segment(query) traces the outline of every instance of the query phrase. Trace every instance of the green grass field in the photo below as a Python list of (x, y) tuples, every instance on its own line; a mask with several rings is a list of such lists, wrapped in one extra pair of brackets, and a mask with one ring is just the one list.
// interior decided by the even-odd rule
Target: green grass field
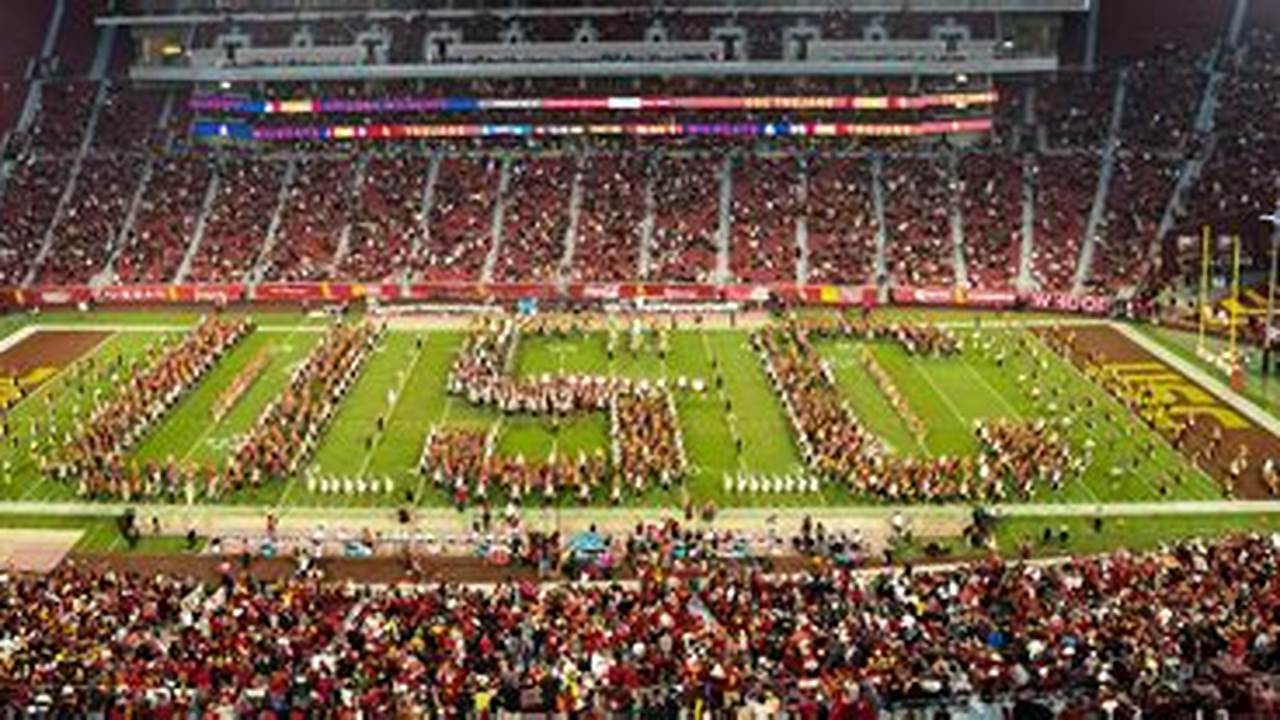
[[(231, 497), (233, 503), (287, 507), (395, 505), (411, 489), (423, 505), (443, 505), (448, 500), (423, 480), (415, 469), (425, 437), (433, 426), (463, 424), (497, 430), (499, 451), (535, 459), (575, 455), (606, 446), (608, 431), (604, 414), (578, 416), (554, 434), (549, 423), (538, 417), (504, 416), (492, 409), (474, 407), (445, 393), (445, 378), (464, 335), (460, 331), (387, 332), (330, 425), (305, 474), (328, 477), (376, 479), (381, 489), (389, 478), (395, 490), (354, 496), (313, 493), (303, 476)], [(685, 496), (726, 506), (803, 506), (860, 503), (840, 487), (825, 485), (820, 495), (726, 493), (724, 476), (740, 472), (770, 475), (803, 470), (789, 424), (744, 331), (689, 329), (673, 332), (665, 359), (649, 344), (638, 353), (620, 352), (610, 361), (603, 332), (572, 338), (525, 336), (520, 344), (513, 371), (526, 376), (561, 373), (617, 374), (651, 380), (702, 379), (707, 390), (675, 392), (679, 421), (691, 467), (683, 492), (654, 492), (628, 502), (644, 505), (675, 505)], [(892, 452), (909, 456), (975, 453), (974, 421), (1004, 418), (1033, 420), (1052, 414), (1043, 404), (1037, 405), (1019, 376), (1030, 370), (1031, 359), (1020, 355), (1001, 367), (975, 348), (946, 359), (912, 357), (890, 342), (870, 342), (870, 350), (928, 427), (922, 443), (911, 434), (858, 362), (859, 341), (824, 341), (819, 350), (832, 367), (843, 397)], [(237, 347), (131, 453), (138, 462), (168, 460), (219, 464), (232, 451), (319, 337), (322, 322), (293, 315), (267, 315), (256, 332)], [(1166, 499), (1207, 500), (1219, 497), (1213, 482), (1189, 468), (1160, 441), (1153, 459), (1143, 450), (1154, 436), (1064, 361), (1048, 352), (1044, 384), (1058, 383), (1071, 394), (1097, 397), (1098, 446), (1088, 471), (1058, 492), (1041, 489), (1034, 500), (1051, 503), (1084, 503), (1161, 500), (1153, 479), (1178, 473), (1185, 480), (1173, 485)], [(10, 481), (0, 487), (0, 498), (10, 500), (74, 500), (73, 489), (42, 478), (25, 451), (27, 422), (46, 413), (45, 395), (63, 398), (66, 372), (19, 405), (10, 417), (20, 437), (18, 450), (7, 445), (2, 452), (14, 468)], [(161, 335), (144, 325), (194, 323), (196, 316), (123, 314), (91, 316), (118, 330), (95, 351), (99, 357), (136, 356)], [(265, 371), (225, 417), (216, 421), (210, 416), (214, 402), (260, 352), (269, 357)], [(1026, 329), (987, 329), (981, 335), (1012, 346)], [(72, 408), (60, 400), (51, 405), (59, 427), (70, 427)], [(1078, 426), (1070, 441), (1083, 445), (1083, 428)], [(712, 382), (718, 366), (725, 379), (721, 389)], [(969, 341), (977, 331), (968, 327), (958, 332)], [(375, 432), (379, 416), (385, 421), (385, 432)], [(45, 318), (41, 321), (69, 324), (66, 318)], [(743, 453), (735, 452), (736, 437), (742, 437)], [(1142, 458), (1135, 472), (1129, 464), (1134, 457)]]

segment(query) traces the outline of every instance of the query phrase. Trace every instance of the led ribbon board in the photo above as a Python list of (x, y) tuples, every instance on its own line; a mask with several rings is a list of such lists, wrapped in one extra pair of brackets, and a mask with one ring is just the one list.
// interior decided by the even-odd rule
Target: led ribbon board
[(592, 136), (675, 137), (706, 136), (751, 137), (836, 137), (859, 136), (882, 137), (913, 137), (954, 133), (985, 132), (992, 128), (992, 119), (980, 118), (912, 123), (771, 123), (555, 124), (384, 124), (360, 125), (259, 126), (237, 122), (232, 123), (203, 121), (195, 123), (193, 129), (196, 137), (260, 141), (388, 140), (407, 139)]
[(517, 98), (437, 97), (399, 97), (366, 99), (334, 98), (267, 100), (221, 95), (195, 96), (188, 103), (193, 111), (254, 115), (259, 114), (299, 114), (345, 113), (354, 114), (408, 113), (455, 113), (524, 110), (559, 111), (716, 111), (739, 110), (882, 111), (948, 108), (995, 105), (999, 93), (992, 91), (934, 94), (918, 96), (668, 96), (645, 97), (625, 96)]

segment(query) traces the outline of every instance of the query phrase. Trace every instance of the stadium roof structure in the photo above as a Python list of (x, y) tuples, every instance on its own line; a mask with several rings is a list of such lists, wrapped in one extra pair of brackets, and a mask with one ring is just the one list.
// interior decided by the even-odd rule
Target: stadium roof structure
[(736, 11), (805, 13), (838, 10), (853, 12), (1087, 12), (1097, 4), (1096, 0), (841, 0), (788, 3), (777, 0), (684, 0), (650, 3), (629, 2), (593, 4), (589, 2), (542, 2), (507, 6), (483, 1), (435, 2), (428, 0), (365, 0), (356, 4), (350, 0), (195, 0), (181, 2), (174, 0), (130, 0), (128, 10), (134, 16), (212, 14), (222, 18), (229, 14), (292, 14), (318, 12), (337, 12), (341, 13), (391, 11), (401, 13), (438, 15), (488, 13), (509, 15), (558, 13), (587, 14), (663, 10), (678, 10), (690, 13)]
[[(168, 11), (169, 3), (143, 3), (133, 12), (96, 18), (98, 26), (131, 29), (140, 48), (131, 76), (138, 81), (178, 82), (507, 77), (717, 76), (876, 75), (882, 76), (1037, 73), (1059, 70), (1057, 41), (1063, 18), (1082, 12), (1096, 17), (1096, 4), (1088, 0), (929, 0), (922, 2), (777, 3), (584, 6), (421, 8), (392, 2), (356, 9), (337, 3), (241, 3)], [(827, 21), (837, 12), (836, 26)]]

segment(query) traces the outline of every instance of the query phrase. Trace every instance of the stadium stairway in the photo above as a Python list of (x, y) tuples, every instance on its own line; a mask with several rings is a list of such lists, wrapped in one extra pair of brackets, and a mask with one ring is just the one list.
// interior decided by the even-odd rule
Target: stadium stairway
[[(797, 250), (795, 276), (795, 281), (798, 285), (807, 283), (809, 272), (809, 252), (807, 212), (801, 212), (797, 214), (795, 230), (795, 239)], [(799, 207), (804, 208), (808, 207), (809, 180), (807, 158), (802, 156), (799, 160), (801, 169), (799, 174), (798, 191)]]
[(182, 260), (172, 281), (175, 284), (182, 283), (189, 273), (193, 262), (203, 241), (208, 218), (219, 192), (220, 175), (216, 172), (211, 175), (196, 223)]
[[(347, 212), (347, 221), (339, 234), (338, 243), (326, 273), (328, 277), (336, 279), (338, 270), (350, 249), (350, 240), (353, 227), (352, 217), (355, 213)], [(362, 153), (357, 163), (352, 179), (349, 197), (356, 198), (361, 197), (362, 189), (365, 184), (370, 157), (369, 153)]]
[(1035, 216), (1034, 157), (1033, 153), (1025, 153), (1023, 157), (1022, 198), (1022, 233), (1018, 275), (1016, 283), (1017, 288), (1024, 291), (1038, 288), (1032, 272), (1032, 260), (1036, 222)]
[(1089, 215), (1073, 281), (1073, 293), (1078, 294), (1083, 291), (1085, 283), (1089, 277), (1096, 248), (1096, 239), (1104, 221), (1108, 195), (1114, 174), (1115, 159), (1126, 96), (1129, 73), (1127, 68), (1119, 72), (1114, 93), (1112, 109), (1108, 125), (1108, 132), (1102, 151), (1097, 187)]
[[(418, 230), (413, 236), (410, 248), (410, 258), (420, 257), (423, 251), (424, 244), (429, 233), (430, 214), (433, 208), (435, 188), (439, 177), (442, 155), (437, 152), (432, 155), (428, 168), (426, 180), (423, 186), (419, 207)], [(412, 270), (407, 266), (402, 274), (401, 285), (407, 290), (409, 285), (412, 281)]]
[[(164, 102), (157, 118), (156, 128), (168, 128), (172, 116), (177, 94), (174, 90), (166, 93)], [(165, 133), (163, 148), (163, 152), (166, 154), (170, 153), (176, 140), (177, 131), (172, 129)], [(186, 128), (182, 129), (185, 133)]]
[(883, 181), (883, 157), (878, 154), (872, 157), (872, 188), (873, 208), (876, 221), (875, 252), (873, 264), (874, 272), (873, 281), (878, 290), (878, 302), (887, 302), (888, 294), (887, 284), (882, 281), (887, 277), (887, 266), (886, 251), (887, 239), (885, 210), (886, 202)]
[(645, 175), (644, 200), (644, 215), (641, 222), (640, 235), (640, 250), (638, 258), (637, 278), (648, 279), (652, 264), (653, 246), (652, 242), (656, 219), (655, 214), (656, 201), (654, 192), (653, 157), (649, 156), (646, 160), (647, 165)]
[(65, 219), (68, 206), (74, 195), (79, 176), (83, 167), (84, 160), (93, 142), (107, 87), (106, 82), (99, 82), (97, 86), (96, 95), (72, 167), (50, 223), (45, 229), (40, 248), (29, 268), (23, 282), (25, 288), (33, 283), (50, 252), (55, 236), (55, 230)]
[(1188, 155), (1181, 168), (1172, 194), (1162, 216), (1157, 232), (1157, 242), (1162, 242), (1173, 229), (1180, 216), (1186, 212), (1186, 195), (1198, 179), (1203, 168), (1211, 157), (1218, 140), (1214, 131), (1216, 110), (1218, 105), (1218, 95), (1225, 80), (1225, 74), (1219, 67), (1218, 57), (1223, 50), (1220, 46), (1215, 53), (1212, 70), (1206, 82), (1196, 115), (1195, 132), (1205, 137), (1197, 153)]
[(1238, 45), (1249, 11), (1250, 0), (1237, 0), (1231, 16), (1230, 22), (1228, 26), (1227, 35), (1228, 44), (1233, 47)]
[(278, 238), (283, 212), (287, 202), (290, 190), (297, 176), (299, 162), (297, 156), (291, 156), (286, 167), (285, 174), (279, 188), (274, 210), (268, 226), (264, 241), (253, 266), (247, 274), (245, 281), (251, 284), (256, 284), (262, 281), (276, 241)]
[(130, 233), (134, 225), (141, 202), (150, 184), (154, 171), (156, 155), (149, 154), (134, 192), (129, 202), (125, 218), (112, 242), (107, 262), (102, 270), (90, 280), (90, 286), (100, 286), (109, 284), (113, 281), (115, 274), (115, 267), (119, 257), (124, 248)]
[[(1025, 91), (1023, 111), (1023, 123), (1026, 128), (1035, 128), (1037, 120), (1035, 111), (1038, 91), (1035, 83), (1028, 83)], [(1024, 133), (1019, 132), (1016, 137), (1014, 151), (1022, 150), (1021, 143)]]
[(582, 197), (582, 179), (584, 170), (589, 160), (588, 151), (582, 150), (576, 154), (576, 163), (571, 186), (568, 213), (568, 221), (563, 242), (564, 251), (559, 263), (557, 274), (557, 284), (563, 289), (571, 275), (577, 240)]
[(98, 81), (106, 79), (110, 62), (117, 38), (117, 26), (109, 25), (98, 29), (99, 36), (92, 64), (89, 73), (89, 78)]
[(493, 211), (491, 229), (491, 244), (482, 268), (481, 281), (487, 283), (492, 282), (494, 271), (502, 245), (505, 210), (508, 199), (513, 160), (509, 155), (502, 160), (496, 198)]
[(949, 177), (949, 183), (953, 190), (949, 210), (950, 227), (953, 243), (954, 283), (957, 287), (964, 288), (969, 287), (966, 261), (964, 251), (964, 224), (960, 206), (960, 195), (953, 189), (958, 188), (958, 161), (956, 153), (952, 152), (947, 155), (947, 166)]
[(730, 270), (730, 240), (732, 228), (732, 167), (734, 158), (729, 156), (724, 159), (720, 170), (719, 187), (719, 222), (716, 237), (717, 252), (716, 257), (715, 282), (720, 284), (733, 281)]
[[(129, 205), (126, 217), (115, 239), (106, 264), (102, 271), (90, 281), (90, 285), (104, 285), (113, 282), (115, 277), (115, 267), (136, 222), (136, 218), (142, 199), (149, 188), (155, 167), (156, 158), (155, 154), (149, 154), (137, 187)], [(156, 122), (156, 129), (162, 129), (168, 127), (175, 101), (175, 93), (171, 91), (167, 93)], [(166, 154), (171, 151), (174, 140), (174, 133), (170, 132), (165, 135), (164, 150)]]

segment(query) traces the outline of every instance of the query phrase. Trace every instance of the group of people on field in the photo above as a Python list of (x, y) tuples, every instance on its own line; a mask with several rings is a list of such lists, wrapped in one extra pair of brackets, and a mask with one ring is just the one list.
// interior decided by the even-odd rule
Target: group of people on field
[[(42, 471), (61, 481), (74, 483), (80, 497), (129, 500), (137, 498), (177, 497), (189, 468), (180, 471), (172, 460), (164, 465), (153, 462), (140, 464), (127, 458), (127, 453), (137, 445), (180, 399), (192, 390), (240, 340), (252, 332), (253, 324), (245, 319), (231, 321), (208, 317), (174, 344), (149, 346), (142, 361), (120, 379), (124, 385), (107, 394), (96, 394), (86, 421), (76, 420), (60, 447), (38, 457)], [(85, 392), (85, 385), (77, 385), (77, 393)]]
[(513, 320), (482, 320), (465, 341), (447, 381), (448, 392), (476, 405), (495, 407), (503, 412), (503, 419), (524, 415), (550, 416), (551, 431), (558, 436), (563, 425), (580, 415), (601, 411), (609, 417), (609, 447), (540, 459), (499, 453), (496, 448), (500, 424), (488, 429), (466, 428), (438, 428), (428, 436), (419, 467), (461, 507), (472, 501), (489, 501), (496, 489), (517, 503), (532, 497), (549, 503), (562, 496), (587, 503), (598, 491), (606, 493), (612, 502), (620, 502), (624, 494), (640, 494), (654, 487), (671, 488), (685, 470), (686, 460), (670, 388), (663, 382), (578, 373), (518, 377), (510, 371), (523, 327)]
[(995, 500), (1030, 497), (1037, 485), (1060, 485), (1073, 466), (1071, 450), (1065, 437), (1052, 421), (1017, 422), (1005, 420), (975, 424), (980, 452), (969, 456), (914, 457), (888, 454), (880, 441), (840, 398), (831, 369), (814, 347), (815, 340), (831, 337), (885, 338), (900, 345), (909, 354), (951, 355), (960, 351), (960, 341), (942, 328), (914, 325), (878, 326), (844, 318), (839, 320), (795, 321), (752, 333), (752, 345), (761, 356), (769, 378), (781, 398), (807, 467), (818, 475), (843, 484), (857, 494), (893, 502)]
[(210, 488), (210, 494), (259, 486), (265, 482), (295, 476), (315, 449), (341, 401), (358, 378), (364, 363), (374, 350), (385, 327), (367, 322), (336, 324), (330, 328), (294, 374), (280, 396), (269, 405), (226, 466), (220, 488)]

